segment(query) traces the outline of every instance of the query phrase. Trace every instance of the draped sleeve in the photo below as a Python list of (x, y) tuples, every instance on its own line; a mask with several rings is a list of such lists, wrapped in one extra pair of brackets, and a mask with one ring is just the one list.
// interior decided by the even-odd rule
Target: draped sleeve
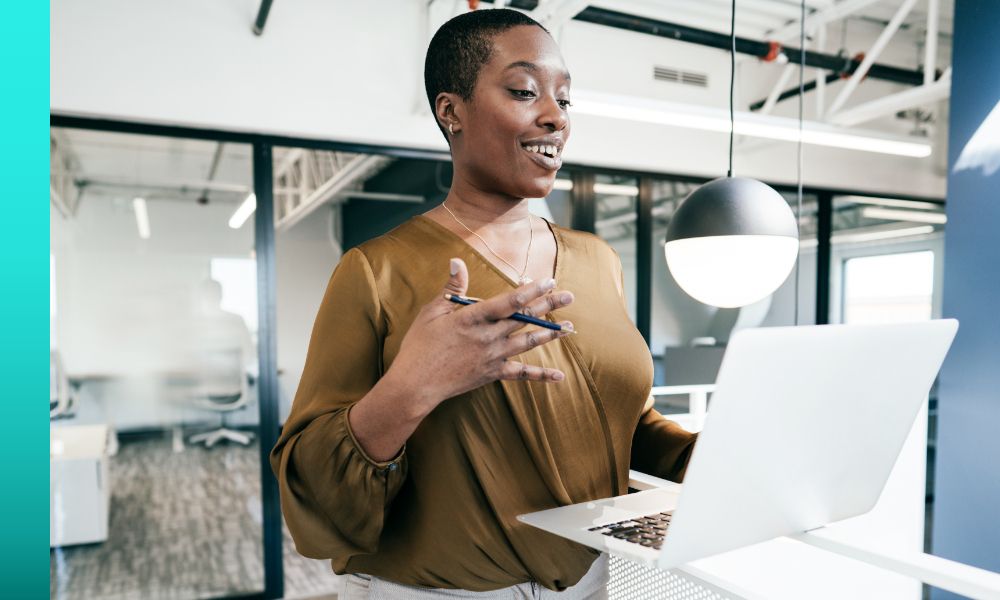
[(378, 462), (371, 459), (359, 445), (349, 425), (348, 414), (352, 406), (368, 393), (380, 378), (382, 369), (382, 346), (386, 329), (375, 278), (367, 258), (359, 248), (353, 248), (344, 254), (331, 277), (314, 324), (303, 373), (290, 412), (277, 443), (270, 455), (271, 466), (278, 479), (283, 513), (298, 553), (311, 558), (340, 558), (376, 552), (387, 510), (408, 475), (405, 447), (390, 461)]
[[(632, 440), (630, 460), (630, 468), (640, 472), (676, 482), (682, 482), (694, 446), (697, 440), (697, 434), (689, 432), (673, 421), (667, 419), (653, 408), (652, 402), (648, 402), (639, 418)], [(616, 260), (612, 262), (617, 268), (618, 291), (624, 308), (628, 310), (624, 292), (624, 277), (620, 258), (615, 251)]]

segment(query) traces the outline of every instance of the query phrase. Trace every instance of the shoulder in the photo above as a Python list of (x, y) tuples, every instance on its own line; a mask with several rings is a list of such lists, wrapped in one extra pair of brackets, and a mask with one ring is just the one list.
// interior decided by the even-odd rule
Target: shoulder
[(382, 298), (404, 298), (426, 287), (429, 281), (444, 283), (441, 274), (447, 279), (449, 251), (454, 249), (449, 247), (447, 241), (425, 218), (413, 217), (384, 234), (368, 240), (346, 251), (343, 259), (365, 263), (365, 269)]
[(428, 237), (427, 231), (418, 217), (414, 216), (385, 233), (361, 243), (354, 247), (370, 259), (373, 260), (385, 255), (425, 243)]
[(617, 251), (604, 239), (593, 233), (566, 228), (550, 222), (553, 229), (562, 239), (564, 245), (571, 254), (580, 254), (593, 257), (601, 261), (609, 261), (613, 264), (621, 263)]

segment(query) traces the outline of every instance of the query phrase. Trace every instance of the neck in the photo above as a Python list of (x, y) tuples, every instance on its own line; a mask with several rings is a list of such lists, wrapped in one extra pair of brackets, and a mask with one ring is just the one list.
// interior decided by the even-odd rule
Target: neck
[(529, 217), (528, 199), (509, 196), (479, 189), (456, 173), (453, 179), (452, 186), (444, 202), (448, 208), (471, 227), (477, 227), (483, 225), (493, 225), (523, 227), (523, 222)]

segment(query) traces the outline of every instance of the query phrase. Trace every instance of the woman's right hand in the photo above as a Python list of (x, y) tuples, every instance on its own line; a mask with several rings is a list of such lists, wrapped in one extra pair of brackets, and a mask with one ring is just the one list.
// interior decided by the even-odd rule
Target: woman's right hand
[(530, 325), (506, 318), (517, 311), (539, 318), (553, 310), (569, 305), (574, 299), (569, 291), (554, 291), (555, 281), (550, 279), (525, 284), (512, 291), (489, 298), (465, 307), (445, 299), (444, 294), (465, 295), (468, 287), (468, 271), (463, 260), (452, 258), (450, 266), (451, 275), (440, 295), (426, 304), (417, 315), (403, 339), (398, 354), (384, 378), (393, 378), (398, 386), (409, 391), (418, 412), (426, 414), (444, 400), (497, 380), (528, 380), (546, 382), (559, 382), (566, 376), (560, 371), (507, 359), (570, 333), (573, 324), (568, 321), (560, 322), (564, 329), (560, 332)]

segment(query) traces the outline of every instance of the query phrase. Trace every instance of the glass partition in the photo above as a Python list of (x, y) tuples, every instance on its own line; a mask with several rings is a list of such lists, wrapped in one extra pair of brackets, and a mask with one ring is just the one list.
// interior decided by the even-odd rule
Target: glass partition
[(50, 132), (53, 163), (50, 264), (53, 291), (50, 385), (50, 598), (67, 600), (216, 598), (257, 593), (264, 591), (260, 452), (258, 441), (256, 275), (252, 154), (250, 145), (56, 128)]
[(594, 182), (595, 222), (595, 232), (616, 250), (622, 262), (625, 296), (627, 301), (628, 313), (634, 324), (637, 320), (637, 232), (638, 178), (633, 176), (597, 174)]

